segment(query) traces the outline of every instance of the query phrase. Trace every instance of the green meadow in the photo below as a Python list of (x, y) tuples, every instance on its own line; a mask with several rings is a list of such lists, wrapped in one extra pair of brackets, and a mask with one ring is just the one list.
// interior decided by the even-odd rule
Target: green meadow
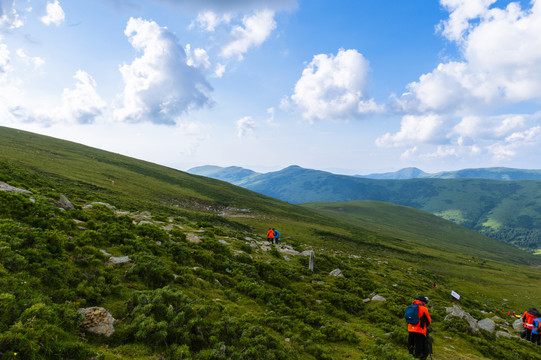
[[(541, 359), (539, 347), (521, 340), (510, 326), (514, 320), (507, 312), (521, 312), (540, 303), (541, 258), (419, 210), (378, 202), (315, 203), (294, 205), (226, 183), (74, 143), (7, 128), (0, 128), (0, 181), (33, 193), (0, 192), (0, 359), (409, 359), (404, 310), (417, 295), (429, 296), (432, 320), (433, 359)], [(114, 333), (108, 336), (89, 333), (78, 308), (103, 307), (116, 319)], [(510, 338), (483, 330), (474, 333), (463, 318), (444, 319), (453, 302), (477, 319), (495, 318), (496, 330), (510, 334)], [(279, 245), (268, 245), (264, 233), (273, 226), (283, 234)], [(62, 194), (74, 204), (72, 209), (63, 210), (56, 205)], [(111, 257), (130, 257), (127, 263), (111, 264)], [(314, 269), (309, 271), (309, 250), (315, 253)], [(384, 297), (386, 301), (366, 301), (376, 294)], [(330, 276), (330, 272), (339, 268), (344, 276)], [(461, 300), (451, 298), (451, 290), (461, 294)]]

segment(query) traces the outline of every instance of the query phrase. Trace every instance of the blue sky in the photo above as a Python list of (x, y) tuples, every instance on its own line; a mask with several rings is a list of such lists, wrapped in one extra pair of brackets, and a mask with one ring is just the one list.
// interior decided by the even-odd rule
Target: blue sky
[(72, 1), (0, 0), (0, 125), (58, 137), (183, 170), (199, 165), (240, 166), (263, 172), (278, 170), (292, 164), (344, 174), (363, 174), (392, 171), (412, 165), (428, 172), (468, 168), (500, 166), (523, 168), (540, 168), (537, 154), (541, 148), (541, 1), (451, 0), (338, 0), (196, 0), (82, 0)]

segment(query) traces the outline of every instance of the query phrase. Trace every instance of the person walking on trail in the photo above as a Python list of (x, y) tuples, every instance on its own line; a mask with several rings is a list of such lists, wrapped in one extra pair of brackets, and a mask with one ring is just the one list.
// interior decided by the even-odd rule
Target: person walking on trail
[(272, 228), (269, 228), (268, 232), (267, 230), (267, 239), (270, 244), (272, 244), (274, 239), (274, 230)]
[(279, 231), (273, 228), (274, 234), (273, 233), (274, 237), (274, 240), (275, 244), (278, 244), (280, 236), (281, 235)]
[(532, 322), (533, 327), (531, 337), (531, 342), (538, 344), (536, 345), (541, 345), (541, 316), (537, 316), (536, 318), (535, 316)]
[(522, 319), (523, 325), (525, 329), (523, 333), (521, 334), (521, 338), (525, 338), (526, 340), (531, 341), (531, 337), (532, 331), (534, 327), (533, 322), (534, 318), (539, 317), (541, 316), (541, 315), (536, 308), (533, 307), (523, 313)]
[(427, 329), (431, 322), (431, 318), (426, 305), (429, 301), (427, 297), (423, 296), (416, 297), (411, 305), (407, 308), (405, 315), (408, 326), (409, 337), (408, 338), (408, 349), (410, 354), (414, 355), (415, 358), (422, 359), (426, 359), (431, 352), (429, 348), (430, 345), (428, 340)]

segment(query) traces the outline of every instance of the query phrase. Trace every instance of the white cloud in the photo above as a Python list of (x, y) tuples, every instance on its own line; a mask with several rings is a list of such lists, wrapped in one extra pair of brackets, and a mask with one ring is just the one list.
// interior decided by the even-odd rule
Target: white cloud
[(198, 68), (209, 69), (211, 66), (207, 52), (203, 49), (199, 48), (195, 48), (192, 52), (191, 48), (191, 44), (187, 44), (185, 47), (186, 57), (187, 55), (187, 62), (186, 60), (187, 65)]
[(130, 64), (124, 64), (119, 68), (126, 86), (119, 98), (114, 110), (114, 118), (119, 121), (135, 122), (146, 121), (163, 124), (174, 124), (183, 112), (207, 105), (211, 102), (209, 94), (212, 89), (199, 69), (188, 65), (185, 51), (178, 43), (176, 37), (165, 28), (152, 21), (130, 18), (125, 30), (125, 34), (134, 48), (143, 53)]
[(18, 49), (16, 52), (17, 56), (26, 64), (28, 65), (32, 65), (35, 69), (37, 69), (41, 67), (45, 64), (45, 60), (39, 57), (31, 57), (26, 54), (23, 49)]
[(336, 56), (323, 54), (315, 55), (313, 59), (303, 71), (301, 77), (296, 84), (294, 93), (290, 99), (282, 102), (283, 107), (290, 105), (300, 110), (304, 118), (312, 122), (317, 119), (343, 119), (356, 118), (369, 113), (379, 112), (383, 110), (382, 106), (376, 104), (374, 100), (367, 97), (367, 78), (369, 70), (369, 63), (364, 56), (355, 50), (348, 50), (340, 49)]
[(41, 18), (41, 20), (45, 25), (49, 25), (53, 24), (57, 26), (61, 25), (65, 19), (65, 14), (58, 0), (53, 1), (55, 2), (48, 2), (46, 8), (46, 15)]
[(429, 114), (427, 115), (420, 115), (416, 116), (412, 115), (407, 115), (402, 118), (401, 127), (400, 131), (395, 134), (387, 133), (376, 140), (376, 145), (380, 147), (405, 146), (409, 146), (419, 143), (436, 143), (445, 141), (444, 120), (442, 117), (436, 114)]
[[(450, 12), (448, 20), (440, 22), (439, 30), (447, 39), (456, 43), (462, 59), (441, 63), (433, 70), (419, 77), (418, 81), (408, 84), (406, 92), (394, 102), (398, 109), (408, 115), (404, 116), (400, 130), (396, 134), (388, 133), (377, 139), (378, 146), (406, 146), (417, 145), (415, 155), (419, 158), (441, 158), (451, 156), (490, 156), (493, 160), (500, 161), (519, 156), (533, 143), (525, 139), (536, 138), (539, 114), (515, 114), (487, 115), (505, 111), (506, 106), (528, 102), (532, 103), (541, 101), (541, 10), (541, 0), (532, 1), (529, 8), (521, 8), (520, 2), (511, 2), (505, 7), (498, 7), (497, 0), (440, 0), (441, 4)], [(434, 115), (441, 117), (440, 130), (433, 132), (435, 124), (430, 122), (416, 128), (413, 118), (422, 119)], [(432, 152), (421, 144), (441, 144), (448, 143)], [(403, 156), (414, 156), (408, 149)]]
[(297, 7), (297, 0), (227, 0), (199, 0), (195, 1), (191, 0), (160, 0), (163, 2), (177, 6), (181, 6), (188, 10), (200, 13), (202, 12), (209, 11), (221, 14), (251, 11), (261, 9), (269, 9), (275, 11), (280, 11), (291, 10)]
[(450, 14), (449, 19), (441, 22), (438, 27), (444, 36), (453, 41), (461, 41), (466, 32), (474, 26), (470, 22), (470, 21), (479, 17), (486, 13), (488, 8), (498, 0), (440, 0), (441, 3)]
[(274, 11), (265, 9), (261, 10), (255, 11), (253, 15), (244, 17), (242, 21), (243, 26), (238, 25), (234, 27), (231, 32), (232, 41), (227, 44), (222, 48), (221, 55), (226, 58), (237, 57), (240, 61), (243, 57), (243, 54), (247, 52), (250, 47), (261, 45), (276, 27), (276, 23), (274, 20)]
[(6, 44), (0, 44), (0, 75), (1, 77), (2, 73), (6, 73), (10, 68), (10, 63), (11, 61), (10, 56), (10, 52)]
[(225, 65), (218, 63), (215, 68), (214, 73), (214, 77), (219, 78), (221, 78), (225, 72), (226, 68)]
[(247, 116), (240, 119), (236, 122), (237, 128), (237, 134), (238, 138), (246, 136), (249, 133), (253, 133), (255, 127), (255, 123), (251, 117)]
[(102, 114), (106, 107), (106, 103), (98, 94), (96, 90), (97, 85), (95, 81), (89, 74), (82, 70), (78, 70), (73, 78), (77, 81), (74, 89), (64, 89), (62, 96), (62, 106), (58, 111), (61, 120), (65, 122), (72, 123), (88, 124), (94, 122), (95, 118)]
[(0, 29), (6, 27), (10, 29), (18, 28), (23, 26), (23, 21), (14, 6), (15, 4), (15, 0), (0, 0), (0, 9), (1, 13), (0, 20)]
[(454, 127), (453, 132), (462, 137), (478, 138), (485, 139), (502, 139), (508, 136), (518, 130), (524, 129), (526, 125), (526, 119), (524, 115), (504, 115), (500, 116), (489, 117), (473, 116), (466, 116)]
[(197, 25), (201, 28), (209, 32), (214, 32), (216, 27), (222, 24), (226, 24), (231, 21), (232, 15), (228, 13), (221, 15), (209, 10), (202, 12), (198, 14), (197, 18), (190, 24), (189, 28), (191, 29)]
[(490, 0), (442, 0), (442, 4), (452, 11), (448, 21), (442, 23), (442, 33), (451, 40), (459, 42), (464, 60), (439, 64), (435, 70), (421, 76), (417, 82), (413, 82), (408, 85), (408, 92), (403, 95), (399, 102), (404, 111), (430, 111), (447, 112), (451, 111), (465, 113), (490, 107), (532, 100), (541, 100), (541, 23), (541, 1), (533, 1), (531, 9), (521, 9), (519, 3), (510, 3), (505, 9), (488, 7), (496, 1)]

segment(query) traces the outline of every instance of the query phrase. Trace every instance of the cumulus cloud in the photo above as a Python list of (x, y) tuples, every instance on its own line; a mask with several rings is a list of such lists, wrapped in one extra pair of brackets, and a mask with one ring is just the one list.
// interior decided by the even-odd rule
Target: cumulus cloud
[(221, 55), (226, 58), (237, 57), (240, 61), (243, 57), (243, 54), (247, 52), (250, 47), (261, 45), (269, 36), (276, 27), (276, 23), (274, 20), (274, 11), (267, 9), (256, 11), (251, 16), (244, 16), (242, 22), (243, 26), (238, 25), (234, 27), (231, 32), (231, 38), (233, 39), (222, 48)]
[(65, 14), (58, 0), (53, 1), (55, 2), (48, 2), (46, 8), (46, 15), (41, 18), (41, 21), (46, 25), (50, 25), (52, 24), (58, 26), (64, 22), (65, 18)]
[(495, 0), (442, 0), (442, 4), (451, 11), (449, 20), (443, 22), (440, 28), (444, 36), (451, 40), (459, 42), (463, 60), (441, 64), (432, 72), (422, 75), (419, 80), (408, 85), (408, 90), (400, 100), (401, 107), (408, 112), (414, 109), (421, 111), (448, 111), (455, 108), (471, 111), (496, 105), (541, 99), (541, 12), (541, 1), (533, 1), (531, 9), (521, 9), (519, 3), (511, 3), (505, 8), (489, 8)]
[(130, 18), (125, 31), (131, 45), (142, 54), (130, 64), (123, 64), (120, 69), (125, 85), (124, 91), (119, 97), (113, 113), (115, 119), (119, 121), (133, 122), (148, 121), (163, 124), (174, 124), (182, 113), (211, 103), (209, 94), (212, 89), (199, 69), (187, 64), (188, 59), (184, 50), (179, 44), (175, 36), (164, 27), (160, 27), (156, 22), (142, 19)]
[(187, 62), (186, 60), (187, 65), (198, 68), (209, 69), (211, 66), (207, 52), (203, 49), (199, 48), (191, 49), (191, 45), (187, 44), (185, 47), (185, 51), (187, 58)]
[(96, 90), (97, 86), (95, 81), (89, 74), (79, 69), (74, 76), (76, 83), (74, 89), (64, 89), (62, 96), (62, 107), (58, 110), (60, 119), (66, 122), (70, 123), (89, 124), (94, 122), (95, 118), (102, 114), (106, 107), (106, 103), (98, 94)]
[(245, 136), (250, 133), (253, 133), (255, 127), (255, 123), (253, 119), (249, 116), (247, 116), (240, 119), (236, 122), (237, 128), (237, 135), (239, 138)]
[(436, 114), (429, 114), (427, 115), (421, 115), (417, 116), (413, 115), (407, 115), (403, 117), (401, 124), (401, 128), (399, 132), (395, 134), (387, 133), (376, 140), (376, 144), (381, 147), (403, 146), (407, 146), (418, 143), (425, 143), (429, 142), (434, 143), (440, 142), (445, 139), (444, 118)]
[(294, 94), (281, 105), (286, 107), (292, 106), (300, 111), (303, 117), (311, 122), (317, 119), (344, 119), (357, 118), (369, 113), (382, 112), (383, 108), (367, 95), (367, 79), (370, 68), (368, 60), (356, 50), (348, 50), (340, 49), (336, 55), (319, 54), (315, 56), (303, 71), (301, 77), (295, 85)]
[(23, 21), (22, 19), (16, 10), (14, 6), (15, 4), (15, 0), (0, 0), (0, 10), (1, 14), (0, 19), (0, 29), (5, 28), (13, 29), (23, 26)]
[(209, 32), (214, 32), (216, 27), (222, 24), (226, 24), (231, 21), (232, 15), (228, 13), (224, 14), (218, 14), (212, 11), (208, 10), (202, 12), (198, 14), (197, 18), (191, 23), (189, 27), (190, 29), (196, 26)]
[[(532, 1), (528, 8), (522, 8), (520, 2), (511, 2), (500, 8), (496, 0), (439, 0), (449, 12), (449, 18), (439, 24), (438, 29), (443, 36), (457, 45), (461, 55), (460, 59), (441, 63), (432, 71), (420, 76), (418, 80), (407, 85), (407, 91), (394, 100), (394, 106), (405, 114), (399, 131), (395, 134), (387, 133), (376, 140), (377, 146), (417, 146), (415, 151), (406, 151), (404, 156), (430, 157), (434, 158), (459, 155), (489, 155), (496, 160), (501, 160), (521, 154), (520, 149), (528, 147), (532, 143), (525, 139), (537, 138), (539, 114), (505, 114), (496, 116), (487, 114), (505, 111), (505, 106), (541, 101), (541, 1)], [(440, 130), (429, 136), (414, 136), (415, 119), (427, 119), (435, 114), (444, 120), (439, 126)], [(418, 128), (419, 134), (431, 134), (436, 124), (429, 121), (425, 130)], [(425, 152), (419, 144), (439, 144), (438, 150)]]

